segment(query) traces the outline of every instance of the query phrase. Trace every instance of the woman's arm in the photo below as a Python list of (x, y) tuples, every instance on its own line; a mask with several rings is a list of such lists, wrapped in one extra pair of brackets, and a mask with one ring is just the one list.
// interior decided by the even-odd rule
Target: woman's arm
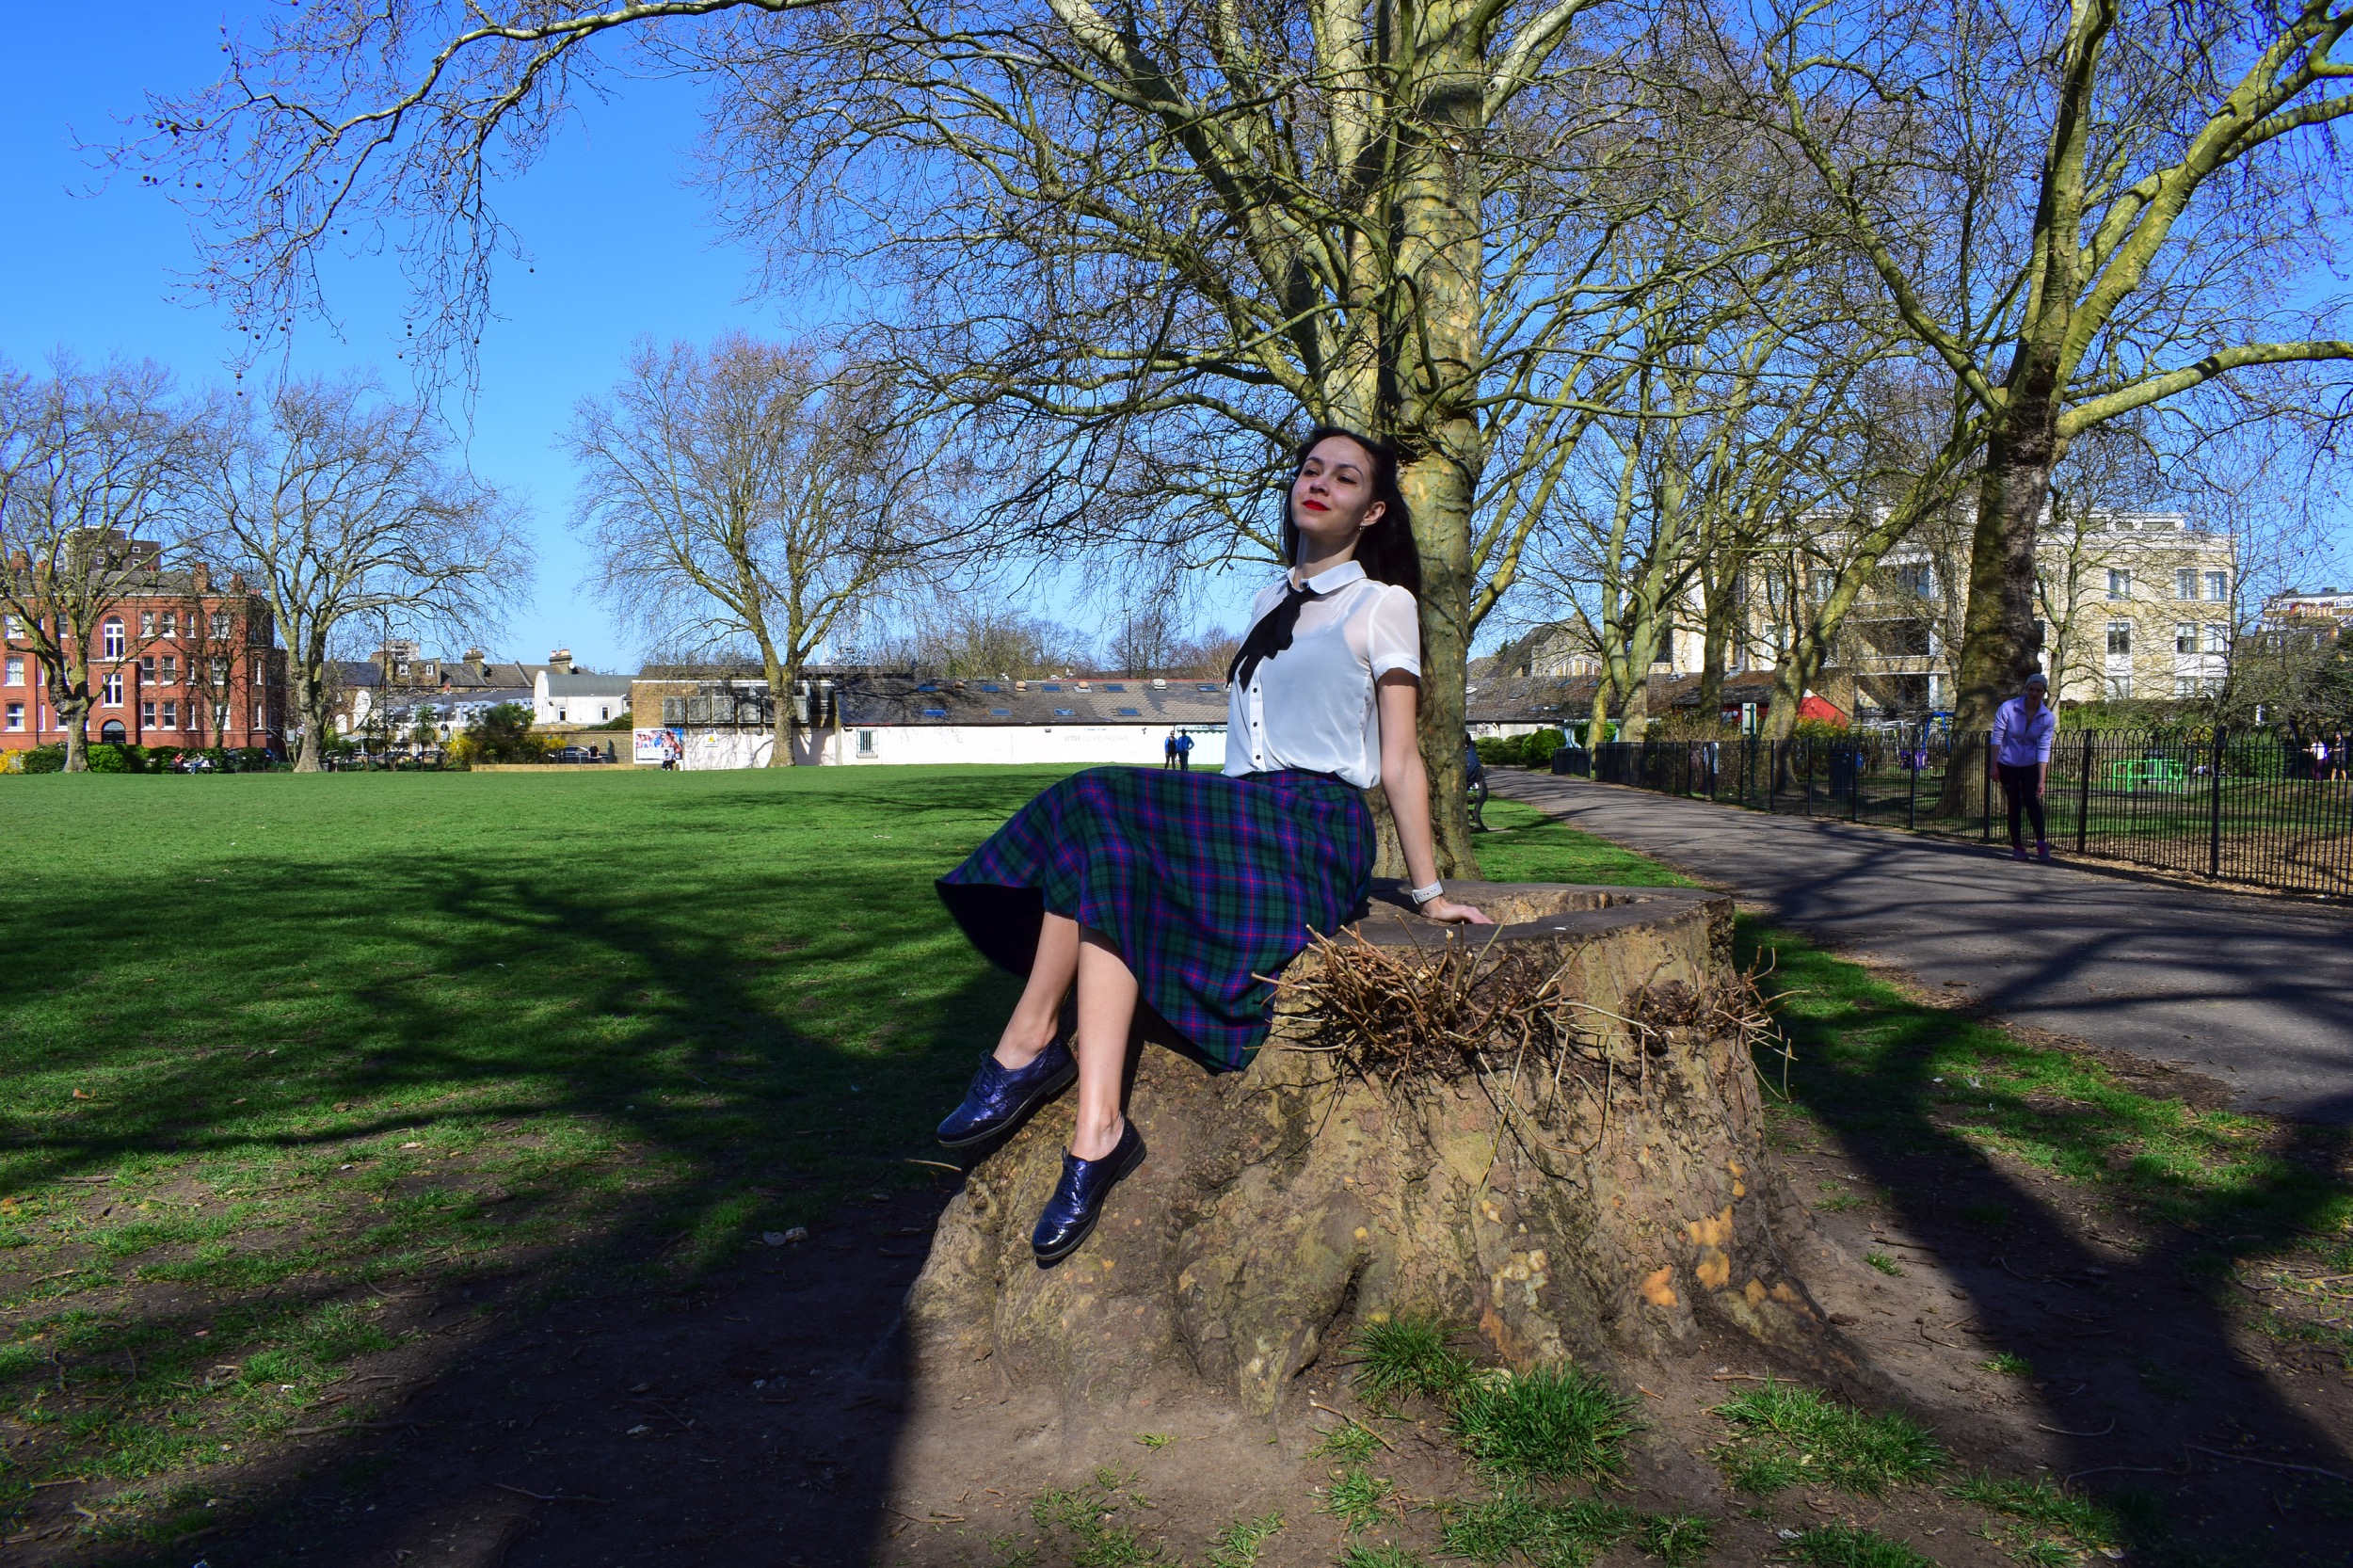
[[(1409, 886), (1425, 887), (1438, 880), (1431, 824), (1429, 780), (1417, 744), (1417, 678), (1397, 669), (1380, 677), (1375, 688), (1381, 737), (1381, 776), (1407, 867)], [(1422, 914), (1442, 921), (1492, 924), (1488, 918), (1472, 906), (1442, 897), (1422, 907)]]

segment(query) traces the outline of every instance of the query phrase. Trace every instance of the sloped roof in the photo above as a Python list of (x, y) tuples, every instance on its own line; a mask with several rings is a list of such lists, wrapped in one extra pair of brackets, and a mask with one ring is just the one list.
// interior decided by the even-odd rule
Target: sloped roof
[[(1503, 677), (1474, 680), (1466, 702), (1466, 719), (1472, 723), (1554, 723), (1589, 718), (1598, 680), (1589, 677)], [(1693, 674), (1678, 676), (1650, 676), (1645, 684), (1649, 711), (1656, 713), (1677, 708), (1697, 706), (1703, 678)], [(1724, 677), (1721, 699), (1727, 703), (1768, 702), (1773, 689), (1773, 675), (1747, 672)]]
[(1150, 680), (1002, 681), (999, 680), (932, 680), (914, 676), (848, 678), (837, 684), (843, 726), (924, 724), (1049, 726), (1055, 724), (1171, 726), (1222, 724), (1228, 713), (1225, 688), (1222, 683), (1171, 679), (1156, 688)]
[(586, 673), (566, 673), (549, 669), (543, 676), (549, 696), (629, 696), (632, 678), (623, 675), (604, 675)]

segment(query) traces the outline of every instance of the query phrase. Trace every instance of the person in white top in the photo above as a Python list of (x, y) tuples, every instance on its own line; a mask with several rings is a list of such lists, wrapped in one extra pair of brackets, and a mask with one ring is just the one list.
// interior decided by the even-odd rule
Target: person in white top
[[(1346, 431), (1321, 427), (1299, 448), (1283, 526), (1290, 570), (1258, 596), (1250, 629), (1229, 669), (1227, 760), (1223, 774), (1092, 768), (1044, 791), (937, 885), (952, 914), (984, 955), (1028, 979), (1010, 1021), (938, 1135), (952, 1148), (996, 1141), (1075, 1080), (1079, 1105), (1064, 1175), (1032, 1232), (1039, 1263), (1057, 1263), (1085, 1241), (1112, 1188), (1144, 1158), (1144, 1143), (1120, 1104), (1127, 1053), (1139, 1007), (1168, 1029), (1159, 1032), (1214, 1072), (1245, 1068), (1268, 1031), (1274, 976), (1312, 939), (1353, 918), (1369, 894), (1376, 841), (1363, 791), (1385, 791), (1417, 908), (1443, 922), (1490, 923), (1479, 910), (1448, 898), (1436, 873), (1429, 783), (1417, 744), (1419, 565), (1392, 448)], [(1076, 984), (1076, 1037), (1065, 1046), (1059, 1019)]]
[(2021, 695), (2003, 703), (1997, 712), (1992, 733), (1992, 750), (2008, 808), (2008, 823), (2015, 861), (2027, 859), (2022, 834), (2021, 811), (2030, 817), (2035, 831), (2037, 858), (2047, 863), (2052, 857), (2048, 841), (2044, 798), (2057, 719), (2047, 701), (2048, 680), (2039, 670), (2028, 677)]

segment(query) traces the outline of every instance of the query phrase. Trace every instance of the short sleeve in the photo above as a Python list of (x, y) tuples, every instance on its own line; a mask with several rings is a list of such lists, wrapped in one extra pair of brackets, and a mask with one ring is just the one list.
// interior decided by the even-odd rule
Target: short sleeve
[(1368, 629), (1367, 652), (1374, 679), (1401, 669), (1417, 677), (1422, 673), (1417, 606), (1413, 594), (1401, 587), (1385, 586), (1371, 611)]

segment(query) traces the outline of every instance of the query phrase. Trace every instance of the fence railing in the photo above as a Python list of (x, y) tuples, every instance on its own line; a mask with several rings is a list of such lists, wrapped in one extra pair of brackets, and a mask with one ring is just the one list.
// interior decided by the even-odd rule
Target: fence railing
[[(2047, 831), (2055, 849), (2150, 866), (2179, 874), (2301, 892), (2353, 896), (2353, 781), (2331, 777), (2288, 738), (2272, 732), (2084, 730), (2057, 734), (2044, 792)], [(1986, 735), (1938, 731), (1924, 735), (1876, 732), (1849, 738), (1737, 739), (1604, 744), (1591, 754), (1591, 776), (1597, 780), (1773, 812), (1874, 823), (1986, 842), (2008, 841), (2007, 812), (2002, 790), (1990, 776), (1965, 816), (1939, 814), (1947, 775), (1955, 766), (1992, 773)]]

